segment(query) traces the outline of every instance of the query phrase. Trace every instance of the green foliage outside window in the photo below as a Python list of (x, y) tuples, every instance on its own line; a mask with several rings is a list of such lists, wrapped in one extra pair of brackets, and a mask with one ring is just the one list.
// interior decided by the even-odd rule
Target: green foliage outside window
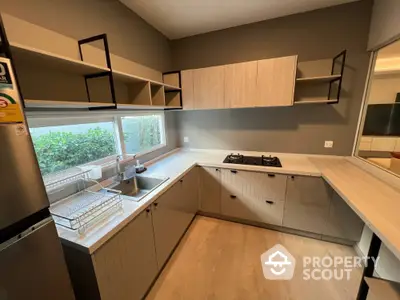
[(37, 136), (32, 136), (34, 145), (42, 175), (44, 175), (64, 170), (91, 162), (117, 153), (116, 152), (114, 137), (112, 133), (99, 127), (88, 129), (88, 131), (83, 133), (61, 132), (63, 131), (51, 132)]

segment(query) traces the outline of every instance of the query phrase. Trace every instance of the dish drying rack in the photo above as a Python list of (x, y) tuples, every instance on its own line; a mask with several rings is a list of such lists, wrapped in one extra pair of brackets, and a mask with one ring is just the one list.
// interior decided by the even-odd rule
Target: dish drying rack
[(79, 234), (83, 234), (89, 225), (98, 220), (106, 216), (110, 213), (122, 208), (122, 204), (121, 191), (105, 188), (98, 182), (94, 180), (80, 178), (77, 182), (79, 192), (57, 202), (50, 207), (50, 211), (56, 224), (73, 230), (77, 230)]
[(90, 174), (91, 170), (83, 170), (78, 168), (74, 168), (67, 172), (61, 172), (43, 177), (44, 182), (46, 189), (47, 192), (53, 192), (60, 189), (64, 188), (67, 185), (75, 183), (81, 180), (90, 180)]

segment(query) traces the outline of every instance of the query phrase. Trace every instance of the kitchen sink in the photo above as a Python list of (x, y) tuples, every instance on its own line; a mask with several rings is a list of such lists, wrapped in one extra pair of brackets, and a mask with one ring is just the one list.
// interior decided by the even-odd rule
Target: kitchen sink
[(163, 183), (170, 178), (161, 178), (141, 176), (136, 176), (137, 185), (137, 189), (133, 188), (135, 187), (134, 178), (126, 179), (122, 181), (116, 181), (109, 185), (105, 188), (121, 191), (121, 195), (125, 196), (125, 199), (137, 202), (141, 201), (143, 198)]

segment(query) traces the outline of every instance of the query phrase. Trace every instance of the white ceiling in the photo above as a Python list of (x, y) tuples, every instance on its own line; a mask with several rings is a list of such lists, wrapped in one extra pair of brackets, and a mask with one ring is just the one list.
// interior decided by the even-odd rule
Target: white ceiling
[(119, 0), (124, 4), (165, 35), (171, 39), (176, 39), (212, 31), (279, 17), (341, 4), (357, 1), (358, 0)]

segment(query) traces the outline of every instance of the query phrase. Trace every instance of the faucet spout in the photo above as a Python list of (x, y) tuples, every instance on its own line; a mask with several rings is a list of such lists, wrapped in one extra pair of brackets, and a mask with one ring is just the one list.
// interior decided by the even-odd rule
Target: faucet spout
[(121, 161), (123, 158), (123, 156), (121, 155), (117, 155), (116, 159), (116, 163), (117, 175), (120, 180), (123, 180), (123, 172), (121, 170)]

